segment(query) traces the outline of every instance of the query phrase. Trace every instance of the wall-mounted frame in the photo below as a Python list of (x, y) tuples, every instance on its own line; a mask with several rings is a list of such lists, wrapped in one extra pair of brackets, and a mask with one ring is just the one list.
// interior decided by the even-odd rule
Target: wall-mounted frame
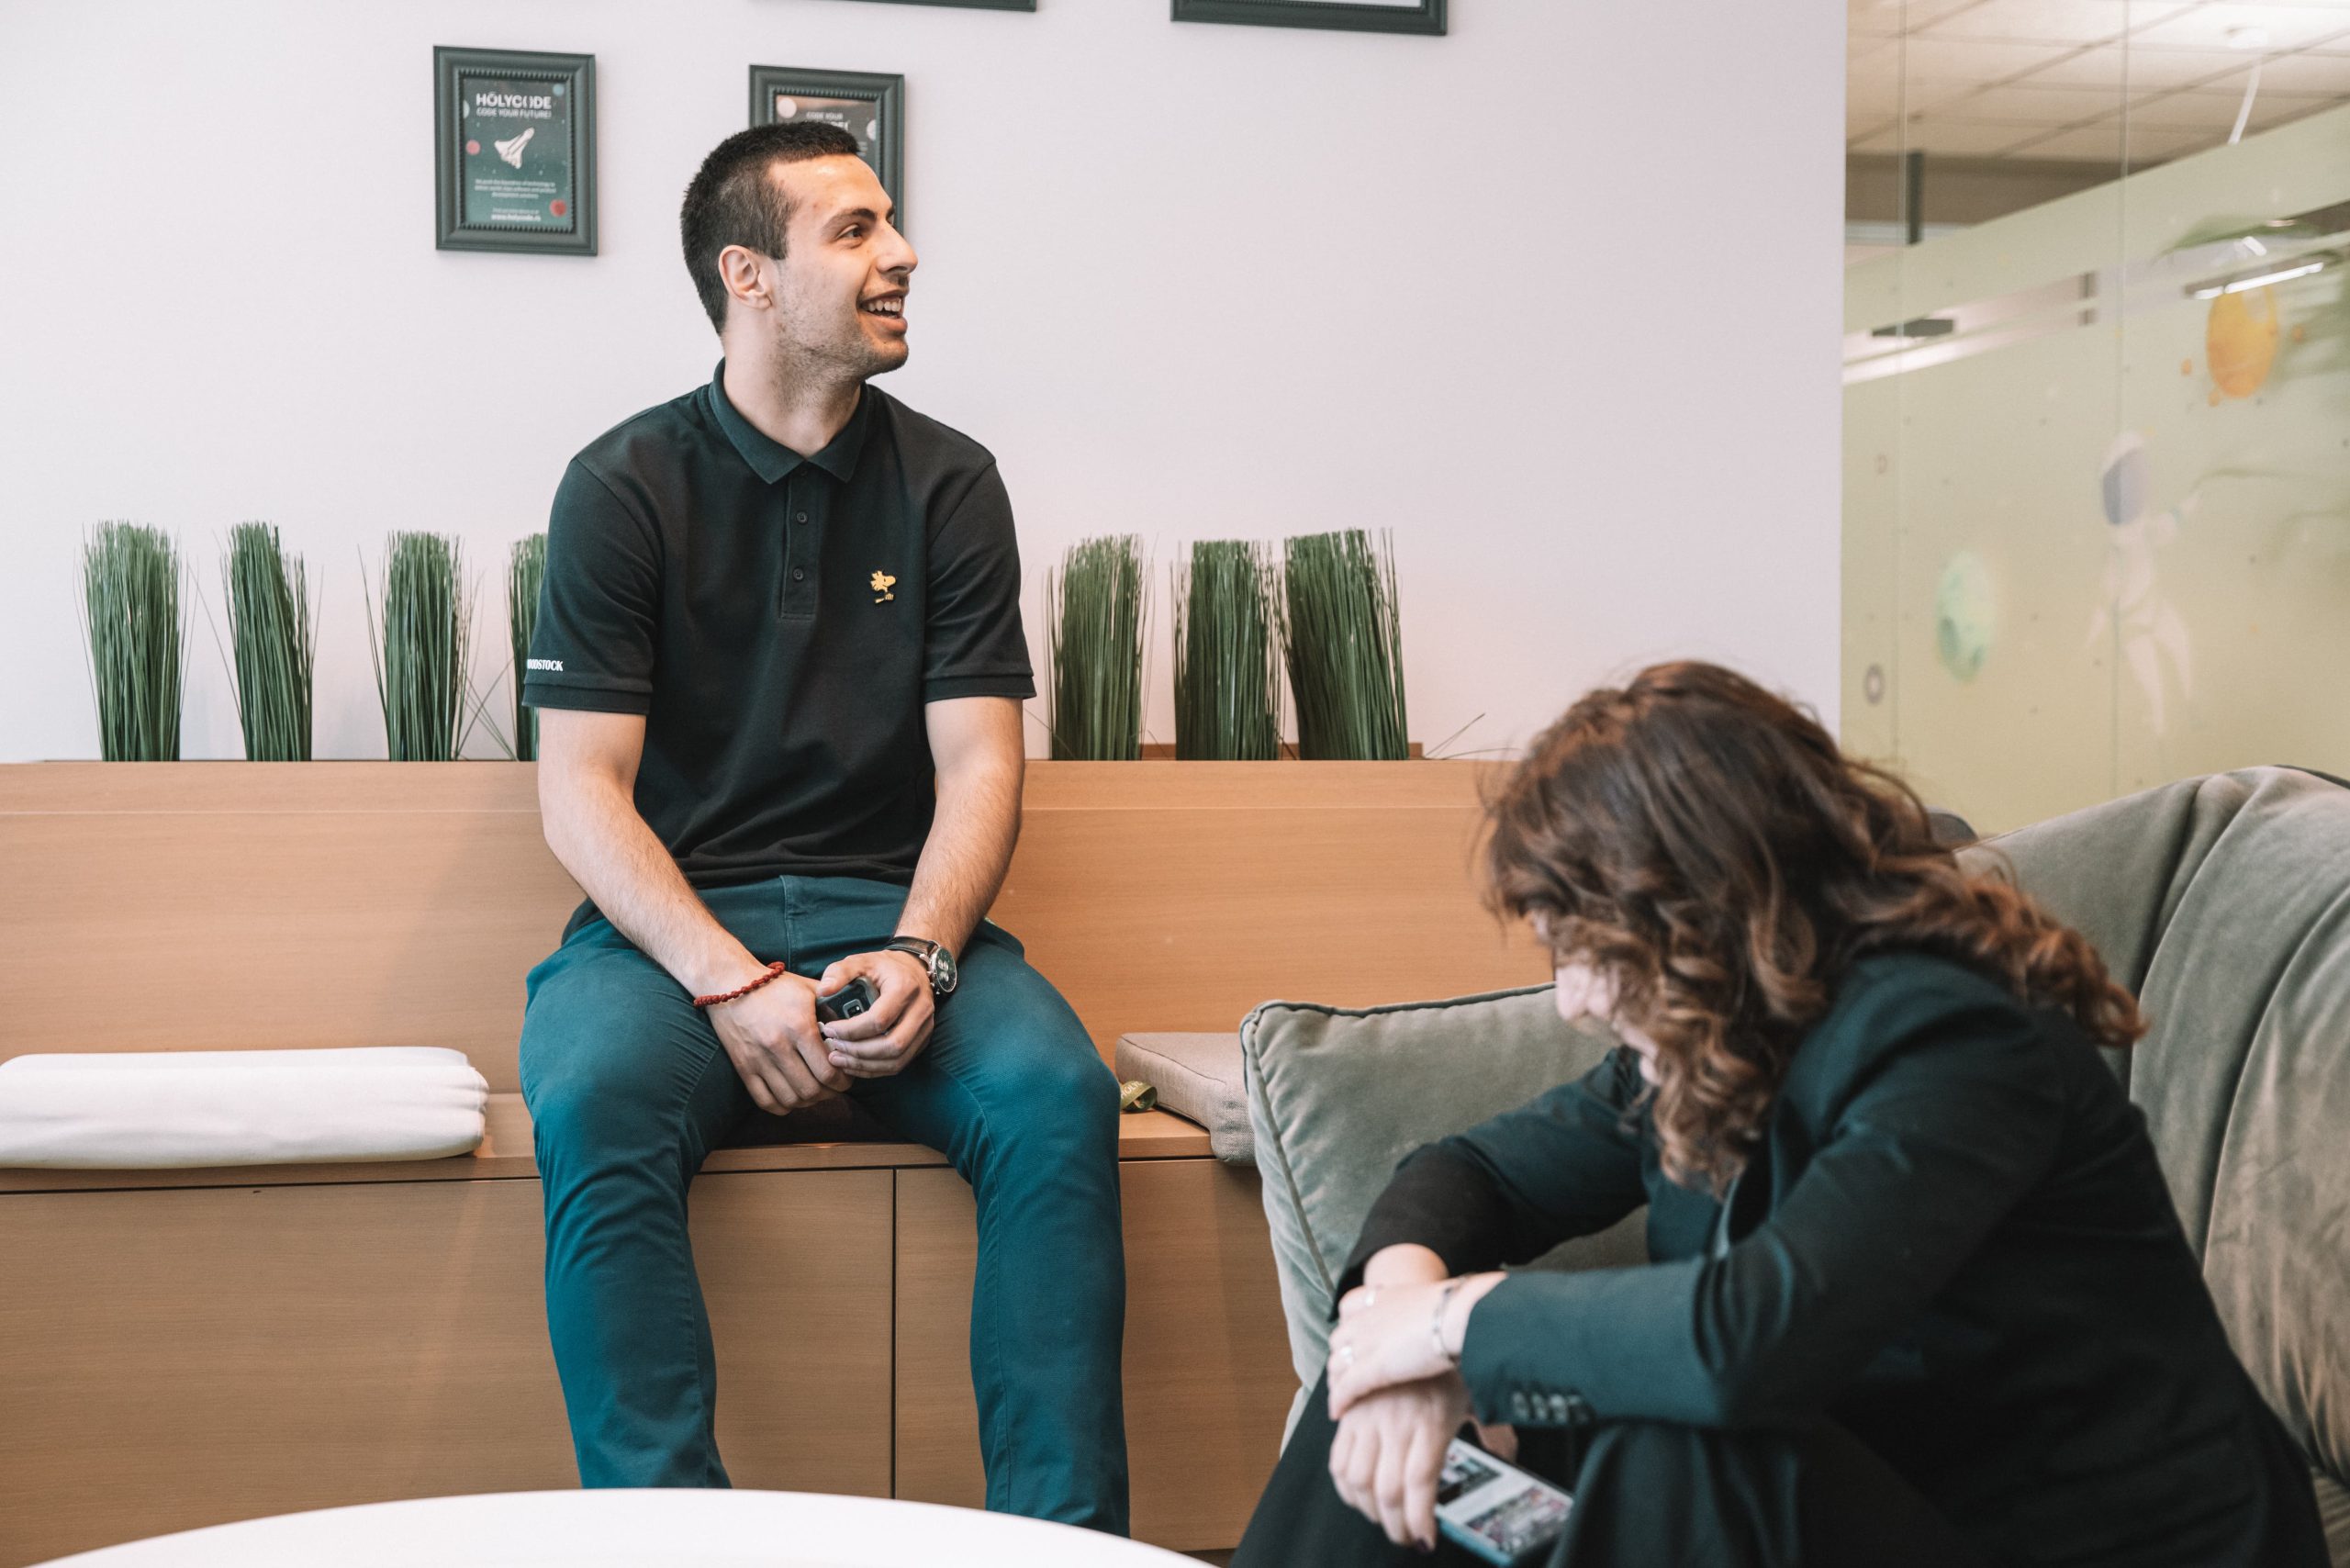
[(901, 75), (755, 65), (750, 68), (750, 123), (754, 126), (804, 119), (839, 125), (857, 139), (860, 153), (875, 171), (896, 208), (893, 222), (902, 232), (906, 226), (902, 173), (904, 77)]
[(437, 249), (588, 255), (597, 253), (594, 56), (438, 47), (434, 48)]
[(1447, 32), (1447, 0), (1402, 0), (1393, 5), (1373, 0), (1173, 0), (1173, 20), (1180, 21), (1442, 35)]
[(911, 4), (967, 8), (990, 9), (1009, 11), (1035, 12), (1037, 8), (1036, 0), (887, 0), (887, 3)]

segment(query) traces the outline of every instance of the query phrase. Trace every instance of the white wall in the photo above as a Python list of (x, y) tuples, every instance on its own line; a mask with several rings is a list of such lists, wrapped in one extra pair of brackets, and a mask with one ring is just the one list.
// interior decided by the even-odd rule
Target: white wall
[[(1693, 653), (1739, 663), (1836, 715), (1841, 11), (1831, 0), (1457, 0), (1449, 39), (1170, 24), (1166, 0), (1045, 0), (1035, 16), (836, 0), (413, 0), (361, 6), (299, 0), (0, 0), (0, 760), (95, 756), (98, 734), (73, 602), (84, 530), (111, 517), (175, 529), (218, 611), (220, 540), (239, 519), (272, 519), (324, 579), (317, 746), (321, 756), (382, 756), (358, 574), (395, 528), (459, 532), (483, 577), (485, 660), (502, 659), (505, 547), (538, 527), (566, 457), (604, 428), (706, 377), (716, 352), (675, 248), (677, 199), (702, 153), (742, 123), (751, 62), (902, 73), (908, 77), (907, 207), (923, 263), (912, 301), (914, 358), (889, 389), (995, 450), (1021, 519), (1035, 642), (1042, 569), (1077, 537), (1137, 531), (1169, 561), (1189, 539), (1386, 526), (1398, 539), (1413, 733), (1431, 745), (1482, 713), (1455, 750), (1520, 743), (1584, 685), (1652, 656)], [(431, 46), (591, 50), (598, 58), (602, 254), (588, 260), (437, 252), (432, 244)], [(241, 755), (222, 662), (200, 610), (190, 632), (186, 756)], [(1162, 589), (1151, 731), (1170, 739)]]

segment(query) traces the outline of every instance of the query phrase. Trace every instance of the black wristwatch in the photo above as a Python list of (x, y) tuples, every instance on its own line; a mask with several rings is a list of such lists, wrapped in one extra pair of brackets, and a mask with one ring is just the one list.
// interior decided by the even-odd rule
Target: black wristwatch
[(930, 987), (935, 998), (944, 998), (955, 990), (959, 978), (954, 955), (941, 944), (921, 937), (902, 935), (891, 938), (883, 950), (906, 953), (921, 960), (926, 969)]

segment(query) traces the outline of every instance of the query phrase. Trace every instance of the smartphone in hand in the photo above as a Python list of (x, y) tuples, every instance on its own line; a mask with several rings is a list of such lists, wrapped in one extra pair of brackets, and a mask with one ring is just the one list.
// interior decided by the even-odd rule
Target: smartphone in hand
[(1573, 1500), (1567, 1492), (1460, 1439), (1449, 1444), (1438, 1482), (1435, 1513), (1440, 1534), (1496, 1568), (1511, 1568), (1547, 1551), (1563, 1532)]
[(878, 1000), (878, 993), (869, 980), (861, 975), (853, 978), (837, 991), (817, 996), (815, 1006), (816, 1017), (820, 1023), (838, 1022), (868, 1012)]

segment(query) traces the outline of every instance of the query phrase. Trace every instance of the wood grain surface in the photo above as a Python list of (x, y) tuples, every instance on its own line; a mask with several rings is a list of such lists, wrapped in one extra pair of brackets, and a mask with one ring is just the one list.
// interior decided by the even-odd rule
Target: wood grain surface
[[(19, 1564), (132, 1539), (261, 1515), (410, 1496), (570, 1486), (576, 1478), (543, 1313), (540, 1188), (532, 1181), (13, 1194), (0, 1207), (0, 1563)], [(691, 1229), (727, 1382), (719, 1417), (722, 1447), (738, 1484), (882, 1495), (890, 1489), (891, 1173), (877, 1170), (716, 1176), (697, 1183)], [(821, 1357), (778, 1325), (823, 1323)]]
[[(539, 834), (532, 764), (447, 763), (0, 765), (0, 861), (13, 895), (0, 904), (0, 1058), (30, 1051), (440, 1045), (466, 1051), (497, 1091), (512, 1091), (525, 974), (552, 946), (578, 893)], [(1542, 979), (1542, 958), (1522, 933), (1506, 931), (1480, 907), (1472, 865), (1485, 767), (1469, 763), (1035, 763), (1029, 769), (1022, 843), (994, 914), (1070, 1000), (1104, 1053), (1127, 1030), (1233, 1028), (1255, 1003), (1274, 997), (1360, 1005), (1460, 993)]]

